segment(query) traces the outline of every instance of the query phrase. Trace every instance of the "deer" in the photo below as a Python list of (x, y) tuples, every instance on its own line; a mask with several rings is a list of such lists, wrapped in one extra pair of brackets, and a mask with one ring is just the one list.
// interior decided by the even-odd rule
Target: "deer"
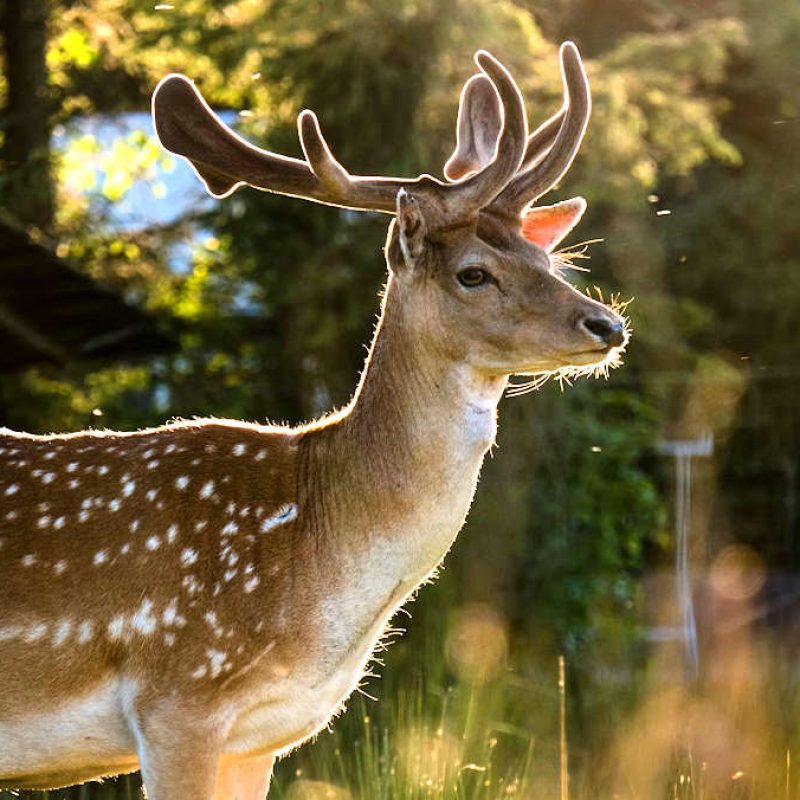
[(285, 427), (212, 418), (183, 420), (133, 432), (89, 431), (40, 435), (0, 430), (0, 659), (0, 788), (53, 788), (140, 770), (148, 800), (255, 800), (267, 795), (274, 761), (315, 736), (345, 707), (394, 613), (435, 573), (465, 521), (485, 456), (495, 441), (498, 405), (512, 377), (602, 370), (617, 360), (627, 344), (626, 322), (615, 310), (575, 289), (559, 271), (553, 250), (578, 222), (587, 204), (579, 197), (547, 206), (533, 205), (565, 175), (577, 152), (590, 116), (590, 89), (577, 47), (568, 41), (559, 50), (565, 101), (561, 110), (530, 134), (521, 92), (508, 70), (486, 50), (474, 56), (479, 72), (466, 82), (459, 101), (456, 148), (440, 179), (352, 175), (335, 159), (311, 110), (297, 116), (302, 160), (263, 150), (241, 138), (215, 115), (187, 76), (172, 74), (161, 80), (152, 97), (154, 127), (164, 148), (189, 162), (212, 195), (221, 199), (242, 185), (325, 204), (391, 215), (385, 248), (388, 276), (369, 353), (354, 395), (346, 406), (310, 423)]

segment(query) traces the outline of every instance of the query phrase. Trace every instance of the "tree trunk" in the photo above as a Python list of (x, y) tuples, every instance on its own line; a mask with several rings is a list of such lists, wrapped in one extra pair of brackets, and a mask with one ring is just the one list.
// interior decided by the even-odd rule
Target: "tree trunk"
[(50, 158), (50, 136), (48, 90), (46, 65), (47, 23), (47, 0), (5, 0), (0, 15), (0, 26), (5, 54), (5, 68), (8, 87), (6, 104), (2, 115), (3, 145), (0, 153), (3, 163), (0, 172), (0, 202), (22, 222), (35, 224), (46, 229), (51, 227), (53, 215), (53, 191)]

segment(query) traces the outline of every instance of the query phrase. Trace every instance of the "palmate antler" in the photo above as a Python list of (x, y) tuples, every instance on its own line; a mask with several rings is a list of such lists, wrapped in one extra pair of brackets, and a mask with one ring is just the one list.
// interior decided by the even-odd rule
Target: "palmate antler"
[[(530, 135), (519, 172), (489, 205), (490, 210), (509, 216), (517, 215), (528, 205), (548, 192), (567, 172), (578, 150), (587, 126), (591, 110), (591, 100), (588, 82), (578, 50), (572, 42), (565, 42), (560, 49), (561, 70), (564, 87), (564, 104), (561, 110), (551, 117)], [(445, 176), (452, 180), (482, 169), (498, 138), (501, 110), (497, 96), (484, 76), (476, 75), (468, 81), (463, 90), (459, 107), (457, 147), (445, 166)]]
[(414, 179), (350, 175), (331, 153), (313, 112), (305, 110), (298, 116), (298, 129), (305, 160), (286, 157), (251, 145), (232, 131), (212, 111), (189, 79), (176, 73), (163, 79), (153, 95), (153, 120), (163, 147), (189, 160), (211, 194), (222, 198), (242, 185), (348, 208), (395, 213), (399, 189), (432, 191), (448, 220), (467, 218), (486, 206), (506, 214), (518, 213), (529, 200), (544, 193), (563, 175), (576, 153), (588, 120), (589, 104), (588, 86), (577, 49), (569, 42), (561, 48), (562, 72), (565, 84), (565, 107), (528, 138), (524, 104), (516, 83), (504, 66), (487, 52), (479, 51), (474, 58), (482, 72), (469, 81), (463, 92), (459, 114), (459, 150), (448, 164), (447, 177), (462, 179), (448, 185), (426, 175)]

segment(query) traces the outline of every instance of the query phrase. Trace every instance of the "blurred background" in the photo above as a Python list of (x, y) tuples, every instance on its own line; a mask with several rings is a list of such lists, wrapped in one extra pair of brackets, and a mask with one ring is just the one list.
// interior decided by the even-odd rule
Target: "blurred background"
[[(583, 255), (569, 278), (586, 290), (626, 301), (634, 334), (623, 367), (603, 379), (554, 386), (502, 402), (499, 447), (485, 465), (473, 511), (438, 581), (395, 619), (397, 639), (329, 732), (278, 765), (270, 798), (350, 800), (425, 798), (800, 798), (800, 579), (800, 58), (800, 4), (795, 0), (181, 0), (0, 0), (0, 425), (32, 432), (68, 431), (93, 426), (128, 430), (194, 414), (299, 423), (349, 399), (363, 361), (385, 272), (381, 249), (388, 220), (244, 190), (221, 202), (207, 197), (188, 166), (159, 149), (150, 124), (149, 97), (158, 80), (170, 71), (186, 72), (228, 123), (262, 146), (299, 156), (294, 117), (305, 106), (316, 110), (337, 157), (355, 174), (437, 174), (452, 149), (459, 89), (473, 71), (472, 52), (486, 47), (508, 65), (524, 91), (533, 128), (561, 105), (557, 47), (567, 37), (580, 46), (593, 88), (594, 112), (580, 157), (548, 202), (582, 194), (590, 208), (566, 247)], [(75, 798), (137, 798), (138, 778), (134, 776), (48, 795)]]

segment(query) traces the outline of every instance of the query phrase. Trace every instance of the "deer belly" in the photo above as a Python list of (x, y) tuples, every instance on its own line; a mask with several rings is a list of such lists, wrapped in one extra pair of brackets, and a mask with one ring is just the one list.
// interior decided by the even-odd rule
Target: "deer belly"
[(57, 773), (77, 773), (87, 770), (106, 775), (124, 771), (135, 759), (135, 743), (120, 708), (117, 684), (109, 682), (84, 695), (52, 708), (32, 712), (20, 710), (0, 719), (0, 783), (22, 776), (33, 781), (37, 775), (53, 775)]

